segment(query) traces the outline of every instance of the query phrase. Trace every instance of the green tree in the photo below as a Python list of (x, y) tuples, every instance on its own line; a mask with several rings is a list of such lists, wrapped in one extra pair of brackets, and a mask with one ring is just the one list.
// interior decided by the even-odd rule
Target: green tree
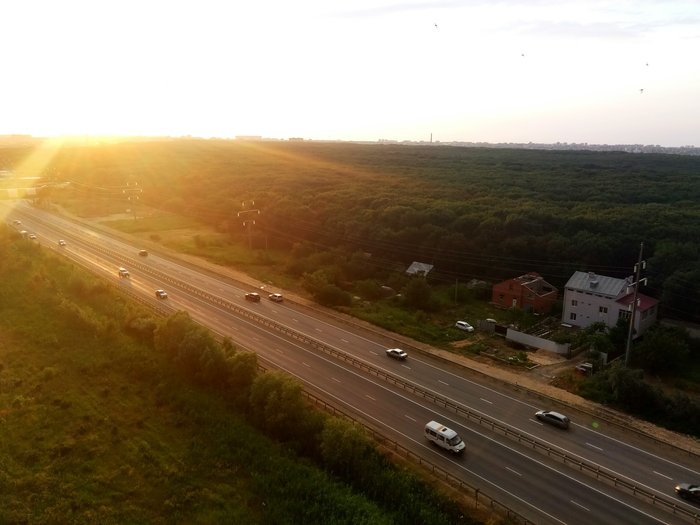
[(256, 377), (250, 388), (250, 407), (255, 423), (279, 439), (290, 441), (296, 437), (303, 426), (305, 404), (302, 396), (303, 386), (301, 382), (281, 371), (269, 371)]
[(176, 357), (179, 348), (187, 333), (194, 329), (196, 325), (187, 312), (183, 311), (178, 311), (163, 320), (154, 332), (154, 342), (157, 349), (172, 359)]
[(686, 341), (687, 335), (684, 329), (679, 327), (674, 327), (658, 324), (645, 332), (642, 341), (635, 345), (633, 354), (638, 362), (647, 369), (657, 372), (673, 372), (681, 369), (686, 365), (689, 354), (689, 346)]
[[(202, 380), (202, 365), (212, 361), (212, 367), (215, 366), (214, 361), (217, 355), (223, 361), (223, 353), (220, 349), (218, 343), (214, 338), (212, 333), (209, 329), (199, 325), (194, 325), (192, 329), (186, 333), (178, 348), (174, 361), (181, 371), (191, 379)], [(212, 368), (210, 374), (215, 375)], [(208, 356), (203, 360), (205, 353)]]
[(413, 308), (427, 310), (431, 308), (432, 290), (425, 278), (420, 277), (415, 277), (409, 282), (403, 290), (403, 295), (407, 304)]
[(256, 352), (245, 352), (241, 351), (229, 358), (229, 383), (232, 389), (239, 391), (245, 391), (250, 388), (258, 374), (258, 361)]

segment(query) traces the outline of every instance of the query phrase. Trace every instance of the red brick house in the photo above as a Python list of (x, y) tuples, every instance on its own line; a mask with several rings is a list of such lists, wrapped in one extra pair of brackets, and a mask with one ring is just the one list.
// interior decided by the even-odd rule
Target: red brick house
[(516, 307), (537, 313), (541, 313), (549, 309), (552, 303), (557, 300), (558, 290), (553, 286), (548, 283), (537, 273), (533, 272), (521, 276), (504, 281), (493, 286), (492, 291), (492, 303), (505, 308)]

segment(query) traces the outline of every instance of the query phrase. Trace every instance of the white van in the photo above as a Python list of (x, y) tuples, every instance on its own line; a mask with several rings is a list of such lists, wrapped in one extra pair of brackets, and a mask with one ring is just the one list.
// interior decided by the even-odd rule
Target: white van
[(437, 445), (453, 453), (460, 453), (466, 448), (464, 443), (456, 432), (435, 421), (431, 421), (425, 425), (425, 435), (428, 440)]

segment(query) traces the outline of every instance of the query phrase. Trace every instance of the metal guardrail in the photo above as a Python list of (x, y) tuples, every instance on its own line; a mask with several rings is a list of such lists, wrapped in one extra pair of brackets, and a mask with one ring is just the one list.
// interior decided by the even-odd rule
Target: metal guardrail
[[(436, 360), (474, 374), (480, 377), (514, 390), (524, 392), (530, 395), (565, 408), (569, 411), (580, 413), (650, 440), (657, 444), (665, 446), (684, 455), (700, 460), (700, 454), (681, 447), (640, 430), (624, 425), (603, 416), (585, 410), (537, 391), (528, 388), (487, 374), (481, 371), (427, 351), (404, 340), (396, 339), (365, 326), (360, 325), (350, 320), (339, 317), (305, 304), (287, 299), (287, 301), (317, 313), (331, 318), (338, 322), (363, 330), (373, 335)], [(85, 224), (67, 216), (61, 216), (66, 220), (84, 225)], [(107, 228), (98, 227), (107, 234), (114, 236)], [(38, 222), (45, 223), (41, 218), (31, 217)], [(251, 286), (235, 279), (231, 279), (245, 286)], [(133, 264), (133, 259), (121, 259)], [(84, 242), (83, 238), (79, 239)], [(92, 244), (100, 249), (97, 245)]]
[[(587, 463), (554, 449), (503, 425), (462, 407), (442, 396), (429, 392), (410, 382), (397, 377), (367, 363), (353, 356), (236, 305), (220, 297), (210, 294), (188, 284), (166, 275), (146, 265), (134, 261), (117, 252), (102, 247), (94, 243), (83, 241), (99, 250), (140, 269), (207, 299), (228, 309), (330, 355), (384, 380), (413, 393), (491, 429), (502, 433), (507, 437), (529, 446), (536, 450), (588, 474), (615, 486), (626, 490), (634, 496), (662, 507), (666, 510), (692, 520), (694, 524), (700, 522), (700, 513), (693, 513), (682, 508), (675, 503), (636, 485), (631, 481), (602, 470), (600, 466)], [(144, 299), (138, 297), (139, 301), (150, 306)]]

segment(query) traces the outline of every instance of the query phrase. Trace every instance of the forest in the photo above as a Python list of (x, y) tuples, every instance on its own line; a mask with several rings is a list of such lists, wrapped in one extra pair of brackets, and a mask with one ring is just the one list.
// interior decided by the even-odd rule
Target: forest
[[(34, 150), (6, 149), (5, 155), (27, 170), (69, 182), (73, 198), (125, 200), (123, 192), (129, 182), (139, 182), (141, 204), (189, 216), (247, 244), (246, 218), (256, 220), (250, 232), (253, 249), (277, 248), (297, 252), (289, 272), (300, 277), (322, 268), (330, 284), (348, 290), (348, 282), (371, 280), (383, 285), (390, 274), (416, 261), (435, 265), (429, 278), (438, 283), (465, 282), (474, 278), (494, 282), (535, 270), (561, 288), (576, 269), (616, 277), (630, 276), (643, 241), (648, 285), (641, 291), (662, 300), (663, 315), (700, 323), (700, 158), (686, 156), (582, 151), (548, 151), (310, 142), (249, 142), (218, 140), (176, 140), (156, 143), (127, 143), (89, 148), (61, 148), (39, 154)], [(238, 213), (252, 210), (255, 216)]]

